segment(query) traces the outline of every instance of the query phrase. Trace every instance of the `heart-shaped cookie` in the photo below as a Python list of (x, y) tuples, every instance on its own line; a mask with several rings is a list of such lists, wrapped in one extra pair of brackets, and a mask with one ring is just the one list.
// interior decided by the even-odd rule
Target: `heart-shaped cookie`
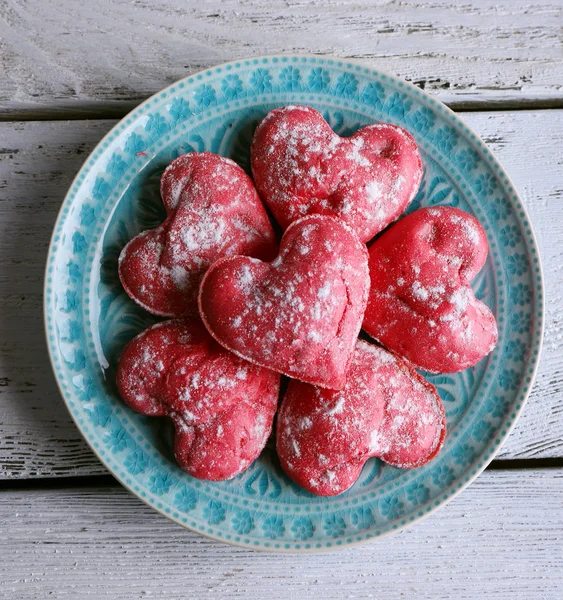
[(275, 256), (277, 249), (275, 237), (270, 221), (251, 180), (237, 164), (230, 160), (210, 153), (189, 153), (179, 157), (168, 166), (161, 179), (161, 196), (168, 215), (165, 221), (156, 229), (144, 232), (131, 240), (122, 250), (119, 261), (119, 275), (124, 288), (130, 297), (152, 314), (169, 317), (178, 317), (197, 313), (197, 297), (200, 281), (208, 267), (220, 257), (236, 254), (252, 255), (266, 260)]
[(472, 366), (492, 351), (497, 342), (498, 334), (495, 317), (489, 308), (475, 297), (470, 285), (471, 281), (484, 265), (489, 250), (484, 230), (477, 220), (463, 211), (449, 207), (436, 207), (417, 210), (392, 226), (369, 249), (371, 287), (363, 325), (365, 331), (395, 353), (407, 359), (417, 366), (431, 372), (456, 372)]
[(369, 457), (378, 457), (397, 468), (417, 468), (431, 460), (439, 451), (445, 438), (446, 426), (444, 409), (436, 389), (414, 370), (408, 363), (379, 347), (360, 340), (357, 344), (344, 389), (340, 391), (327, 390), (297, 381), (290, 382), (278, 414), (276, 431), (278, 455), (283, 469), (300, 486), (317, 495), (330, 496), (342, 493), (355, 482)]
[(129, 343), (122, 354), (117, 370), (117, 384), (120, 395), (131, 408), (145, 415), (171, 417), (175, 426), (174, 452), (180, 467), (196, 478), (210, 480), (224, 480), (232, 478), (244, 470), (258, 457), (270, 434), (278, 399), (280, 375), (250, 363), (225, 350), (211, 338), (198, 318), (158, 323), (140, 334)]
[(349, 227), (339, 220), (332, 217), (313, 215), (292, 223), (283, 236), (277, 258), (269, 264), (243, 256), (222, 258), (211, 266), (202, 282), (199, 299), (200, 313), (207, 328), (219, 343), (247, 360), (297, 379), (330, 388), (339, 389), (344, 385), (347, 366), (351, 358), (365, 308), (369, 283), (366, 248)]
[(278, 222), (284, 229), (293, 221), (307, 214), (320, 214), (336, 216), (354, 228), (362, 241), (367, 241), (393, 221), (403, 212), (416, 195), (422, 176), (422, 162), (417, 146), (410, 134), (398, 126), (382, 123), (366, 126), (347, 138), (338, 137), (317, 110), (304, 106), (288, 106), (271, 111), (260, 123), (255, 133), (251, 148), (252, 171), (259, 194), (268, 205)]

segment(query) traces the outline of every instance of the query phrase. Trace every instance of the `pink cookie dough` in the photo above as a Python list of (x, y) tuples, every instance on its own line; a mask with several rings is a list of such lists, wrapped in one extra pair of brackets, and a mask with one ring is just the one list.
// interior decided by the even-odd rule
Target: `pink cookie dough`
[(126, 293), (141, 306), (153, 314), (166, 317), (180, 317), (197, 313), (197, 296), (200, 282), (207, 268), (220, 257), (237, 254), (246, 254), (267, 260), (276, 255), (277, 245), (270, 221), (251, 180), (238, 165), (229, 159), (209, 153), (188, 153), (174, 160), (164, 172), (161, 181), (161, 195), (168, 217), (157, 229), (143, 232), (131, 240), (122, 250), (119, 260), (119, 275)]
[(231, 479), (246, 469), (258, 456), (264, 447), (271, 432), (278, 399), (280, 376), (246, 361), (225, 350), (211, 338), (198, 318), (161, 322), (144, 331), (129, 343), (122, 354), (117, 371), (117, 384), (120, 395), (131, 408), (145, 415), (158, 417), (167, 416), (173, 420), (175, 428), (174, 453), (181, 468), (196, 478), (208, 480), (222, 480)]
[(287, 106), (272, 111), (262, 120), (255, 133), (251, 148), (252, 171), (258, 191), (284, 230), (294, 220), (309, 214), (332, 215), (343, 220), (355, 230), (362, 241), (367, 241), (400, 216), (416, 195), (423, 173), (421, 158), (416, 144), (410, 134), (400, 127), (385, 123), (369, 125), (359, 130), (347, 139), (335, 134), (319, 112), (306, 106)]
[(202, 281), (199, 300), (200, 314), (211, 335), (226, 348), (248, 360), (288, 376), (324, 387), (338, 389), (344, 386), (347, 368), (352, 356), (365, 308), (369, 283), (366, 248), (351, 229), (340, 220), (326, 216), (312, 215), (293, 222), (283, 236), (277, 258), (269, 263), (242, 256), (222, 258), (212, 265)]
[(416, 366), (434, 373), (457, 372), (474, 365), (493, 350), (497, 342), (498, 334), (495, 317), (488, 307), (474, 296), (471, 281), (482, 268), (487, 258), (488, 246), (484, 230), (475, 218), (461, 210), (449, 207), (422, 208), (402, 219), (383, 234), (369, 249), (371, 287), (363, 325), (363, 329), (387, 348), (410, 361)]
[(315, 495), (332, 496), (344, 492), (356, 481), (366, 461), (371, 457), (377, 457), (397, 468), (418, 468), (430, 461), (439, 451), (446, 435), (446, 423), (444, 409), (436, 389), (414, 370), (412, 366), (398, 357), (375, 345), (358, 340), (345, 387), (340, 391), (332, 391), (296, 381), (291, 381), (281, 405), (277, 420), (277, 451), (283, 470), (299, 485)]

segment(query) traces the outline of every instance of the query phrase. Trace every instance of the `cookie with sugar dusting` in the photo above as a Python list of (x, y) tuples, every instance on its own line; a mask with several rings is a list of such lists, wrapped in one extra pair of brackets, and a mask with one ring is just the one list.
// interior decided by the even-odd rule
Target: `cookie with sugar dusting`
[(255, 133), (251, 148), (252, 172), (258, 191), (271, 210), (279, 224), (285, 229), (291, 222), (307, 214), (319, 214), (337, 216), (355, 229), (362, 241), (367, 241), (400, 216), (416, 195), (423, 173), (421, 157), (416, 144), (411, 135), (400, 127), (385, 123), (374, 124), (362, 128), (348, 138), (337, 136), (319, 112), (307, 106), (286, 106), (272, 111), (262, 120)]
[(276, 429), (276, 446), (282, 468), (296, 483), (310, 492), (322, 496), (334, 496), (347, 490), (358, 478), (366, 461), (375, 456), (395, 467), (406, 469), (422, 466), (436, 456), (442, 446), (446, 433), (446, 420), (443, 406), (436, 389), (414, 370), (407, 362), (377, 346), (358, 340), (344, 389), (337, 391), (324, 389), (297, 381), (291, 381), (279, 410)]
[(293, 222), (282, 237), (279, 254), (270, 264), (242, 256), (222, 258), (211, 266), (202, 281), (199, 300), (200, 314), (211, 335), (226, 348), (246, 359), (288, 376), (325, 387), (337, 389), (344, 385), (348, 365), (352, 355), (366, 305), (369, 282), (366, 247), (347, 224), (332, 217), (313, 215)]
[(436, 207), (417, 210), (399, 221), (383, 234), (369, 249), (371, 288), (363, 325), (365, 331), (389, 349), (410, 361), (417, 366), (431, 372), (456, 372), (472, 366), (492, 351), (497, 343), (498, 335), (495, 317), (489, 308), (474, 296), (470, 282), (482, 268), (487, 258), (488, 246), (485, 233), (479, 222), (466, 212), (450, 207)]
[(264, 447), (271, 432), (273, 419), (277, 408), (280, 379), (278, 374), (250, 363), (228, 352), (213, 340), (198, 318), (161, 322), (144, 331), (128, 344), (120, 359), (117, 372), (117, 384), (120, 395), (131, 408), (147, 416), (168, 416), (173, 420), (175, 428), (174, 453), (181, 468), (196, 478), (210, 480), (222, 480), (231, 479), (244, 470), (256, 459)]
[(245, 254), (267, 260), (275, 256), (278, 247), (270, 221), (251, 180), (239, 166), (229, 159), (209, 153), (188, 153), (177, 158), (167, 167), (161, 179), (161, 197), (167, 212), (167, 219), (156, 229), (144, 232), (131, 240), (122, 250), (119, 260), (119, 275), (124, 289), (132, 299), (152, 314), (168, 317), (179, 317), (197, 313), (197, 296), (200, 282), (207, 268), (220, 257), (237, 254)]
[(437, 390), (413, 369), (407, 362), (375, 345), (358, 340), (344, 389), (338, 392), (291, 380), (277, 416), (276, 437), (277, 451), (283, 470), (299, 485), (314, 494), (324, 496), (336, 495), (345, 491), (357, 480), (366, 461), (371, 457), (378, 457), (393, 466), (401, 468), (413, 468), (422, 466), (436, 456), (443, 444), (446, 432), (445, 412)]

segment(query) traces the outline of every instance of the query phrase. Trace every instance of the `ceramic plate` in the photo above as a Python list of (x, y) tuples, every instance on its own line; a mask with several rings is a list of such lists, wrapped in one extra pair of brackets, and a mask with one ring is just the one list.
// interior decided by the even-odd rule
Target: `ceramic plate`
[[(181, 524), (218, 540), (263, 550), (316, 551), (347, 546), (396, 531), (438, 509), (474, 479), (491, 460), (514, 425), (529, 392), (538, 362), (543, 326), (542, 280), (538, 252), (528, 217), (508, 177), (486, 146), (456, 115), (418, 88), (378, 71), (348, 62), (308, 56), (275, 56), (224, 64), (180, 81), (146, 101), (115, 126), (88, 158), (65, 198), (51, 241), (46, 274), (45, 315), (49, 350), (60, 390), (78, 427), (99, 458), (123, 484), (152, 507)], [(172, 432), (169, 421), (137, 415), (123, 404), (115, 390), (116, 363), (126, 342), (156, 320), (129, 300), (118, 280), (117, 257), (125, 243), (142, 230), (155, 227), (164, 218), (158, 188), (161, 172), (174, 158), (186, 152), (206, 150), (233, 158), (249, 172), (249, 146), (255, 126), (271, 108), (292, 103), (308, 104), (318, 109), (338, 134), (346, 136), (365, 124), (386, 120), (411, 131), (421, 149), (425, 168), (423, 183), (410, 211), (422, 206), (450, 205), (472, 213), (484, 226), (490, 246), (489, 261), (473, 283), (477, 295), (493, 309), (499, 324), (499, 344), (494, 353), (474, 367), (458, 374), (427, 377), (439, 390), (447, 411), (448, 433), (444, 448), (433, 462), (417, 470), (399, 470), (374, 459), (367, 462), (357, 483), (347, 492), (335, 498), (316, 497), (295, 486), (281, 471), (274, 450), (270, 445), (247, 471), (229, 482), (214, 483), (195, 480), (177, 467), (171, 449)]]

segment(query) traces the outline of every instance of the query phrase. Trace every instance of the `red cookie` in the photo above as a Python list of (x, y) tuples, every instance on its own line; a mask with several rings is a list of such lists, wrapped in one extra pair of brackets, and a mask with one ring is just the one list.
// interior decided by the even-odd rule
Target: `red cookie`
[(171, 417), (175, 426), (174, 452), (180, 467), (194, 477), (209, 480), (224, 480), (232, 478), (247, 468), (260, 454), (271, 432), (273, 419), (277, 406), (280, 379), (279, 375), (243, 360), (226, 351), (211, 338), (199, 320), (194, 318), (159, 323), (141, 333), (128, 344), (121, 357), (117, 373), (117, 384), (120, 395), (131, 408), (145, 415)]
[(346, 371), (353, 352), (365, 308), (369, 283), (366, 248), (348, 226), (334, 218), (315, 215), (294, 222), (283, 235), (278, 256), (271, 264), (241, 256), (220, 259), (208, 270), (201, 284), (199, 303), (202, 319), (213, 337), (229, 350), (250, 361), (294, 378), (330, 388), (339, 389), (344, 385)]
[(488, 250), (485, 232), (477, 220), (461, 210), (449, 207), (437, 207), (418, 210), (405, 217), (383, 234), (369, 249), (371, 288), (363, 325), (365, 331), (392, 351), (409, 360), (415, 365), (431, 372), (456, 372), (474, 365), (494, 349), (498, 336), (496, 321), (490, 309), (475, 297), (470, 285), (471, 281), (484, 265)]
[(362, 241), (367, 241), (401, 215), (416, 194), (422, 177), (422, 163), (418, 149), (411, 135), (398, 126), (382, 123), (366, 126), (347, 139), (335, 134), (319, 112), (306, 106), (287, 106), (272, 111), (265, 117), (256, 130), (251, 147), (252, 171), (258, 191), (284, 229), (293, 221), (307, 214), (320, 214), (337, 216), (355, 229)]
[(179, 157), (168, 166), (161, 179), (161, 196), (168, 215), (165, 221), (156, 229), (144, 232), (131, 240), (122, 250), (119, 261), (119, 276), (127, 294), (147, 311), (159, 316), (178, 317), (196, 313), (199, 284), (207, 268), (220, 257), (236, 254), (246, 254), (269, 260), (275, 256), (277, 247), (272, 226), (251, 180), (237, 164), (230, 160), (210, 153), (190, 153)]
[(357, 479), (366, 461), (375, 456), (396, 467), (403, 468), (420, 467), (429, 461), (439, 452), (446, 434), (445, 411), (436, 389), (421, 376), (406, 362), (379, 347), (358, 340), (344, 389), (340, 391), (325, 390), (305, 383), (291, 381), (279, 411), (277, 422), (277, 451), (283, 470), (298, 484), (312, 493), (323, 496), (337, 495), (348, 489)]

